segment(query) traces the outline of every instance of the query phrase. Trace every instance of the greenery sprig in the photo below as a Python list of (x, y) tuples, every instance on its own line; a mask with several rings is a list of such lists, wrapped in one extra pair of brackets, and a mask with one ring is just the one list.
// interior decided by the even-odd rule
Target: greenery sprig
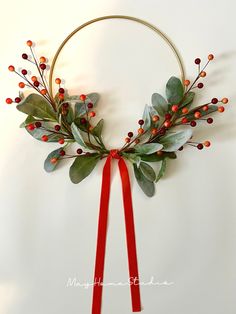
[[(7, 104), (17, 103), (16, 108), (28, 116), (19, 127), (25, 128), (31, 136), (38, 140), (45, 142), (58, 142), (61, 146), (49, 154), (44, 163), (44, 169), (48, 172), (54, 171), (62, 159), (74, 159), (73, 163), (70, 168), (70, 178), (73, 183), (79, 183), (92, 172), (99, 160), (107, 157), (110, 153), (103, 140), (102, 134), (104, 123), (103, 118), (94, 126), (93, 119), (96, 115), (95, 109), (100, 96), (96, 93), (76, 95), (70, 95), (62, 86), (62, 80), (58, 77), (55, 81), (58, 86), (58, 92), (54, 98), (50, 95), (45, 73), (50, 68), (45, 57), (37, 58), (34, 52), (32, 40), (28, 40), (27, 45), (30, 50), (30, 54), (23, 53), (22, 58), (35, 66), (38, 74), (30, 77), (28, 70), (24, 69), (17, 71), (13, 65), (8, 66), (9, 71), (16, 73), (21, 79), (19, 83), (20, 90), (26, 87), (34, 89), (36, 93), (31, 93), (25, 99), (21, 92), (14, 100), (10, 98), (5, 99)], [(204, 84), (200, 80), (206, 76), (205, 69), (214, 58), (211, 53), (203, 67), (199, 58), (194, 59), (198, 69), (197, 77), (191, 83), (189, 79), (183, 82), (177, 77), (171, 77), (166, 84), (166, 98), (155, 92), (151, 98), (151, 105), (145, 105), (143, 116), (138, 122), (139, 127), (136, 132), (129, 131), (124, 144), (118, 151), (121, 156), (131, 162), (137, 182), (147, 196), (153, 196), (155, 191), (155, 185), (164, 175), (167, 165), (167, 160), (177, 158), (176, 151), (182, 151), (187, 144), (200, 150), (211, 145), (210, 141), (198, 142), (192, 141), (194, 127), (202, 121), (212, 124), (214, 119), (209, 115), (215, 112), (224, 112), (224, 104), (228, 103), (228, 98), (213, 98), (208, 102), (197, 106), (193, 106), (195, 94), (195, 90), (204, 88)], [(68, 154), (69, 145), (76, 142), (79, 146), (75, 154)], [(160, 163), (157, 174), (151, 163)]]

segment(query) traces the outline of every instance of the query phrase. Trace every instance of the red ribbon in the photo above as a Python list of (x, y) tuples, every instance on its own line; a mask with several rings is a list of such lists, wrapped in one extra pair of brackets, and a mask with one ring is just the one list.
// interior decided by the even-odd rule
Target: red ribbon
[(111, 150), (104, 166), (103, 172), (101, 193), (100, 202), (100, 210), (98, 226), (96, 259), (95, 266), (94, 282), (93, 295), (92, 314), (101, 314), (103, 282), (106, 245), (107, 228), (109, 204), (111, 179), (111, 162), (113, 158), (120, 160), (118, 163), (122, 185), (123, 200), (124, 208), (126, 232), (127, 247), (129, 267), (130, 284), (132, 303), (132, 308), (133, 312), (141, 312), (140, 290), (139, 285), (139, 281), (137, 257), (136, 248), (135, 233), (133, 211), (131, 191), (129, 175), (125, 161), (119, 154), (118, 150)]

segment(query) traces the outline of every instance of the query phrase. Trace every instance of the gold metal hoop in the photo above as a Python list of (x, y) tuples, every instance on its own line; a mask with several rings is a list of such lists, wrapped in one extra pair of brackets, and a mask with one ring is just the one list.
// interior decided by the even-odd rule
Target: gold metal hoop
[(73, 36), (82, 29), (89, 25), (103, 20), (112, 19), (124, 19), (134, 21), (143, 25), (144, 25), (149, 28), (156, 32), (158, 35), (162, 37), (172, 50), (177, 60), (180, 70), (182, 80), (184, 80), (185, 76), (185, 72), (183, 62), (181, 57), (177, 49), (171, 40), (159, 29), (153, 25), (141, 19), (130, 16), (120, 15), (107, 15), (109, 16), (104, 16), (93, 19), (83, 24), (77, 28), (66, 37), (57, 50), (52, 62), (51, 67), (49, 78), (49, 92), (51, 97), (53, 98), (53, 86), (52, 82), (54, 69), (59, 55), (61, 51), (66, 44), (72, 37)]

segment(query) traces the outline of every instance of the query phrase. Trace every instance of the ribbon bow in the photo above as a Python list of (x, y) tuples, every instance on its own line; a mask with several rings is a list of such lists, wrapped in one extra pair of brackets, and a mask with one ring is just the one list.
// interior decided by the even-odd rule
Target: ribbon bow
[(113, 150), (110, 151), (103, 169), (102, 184), (100, 200), (100, 209), (98, 226), (97, 243), (96, 260), (95, 265), (94, 282), (93, 295), (92, 314), (101, 314), (104, 267), (106, 247), (107, 226), (110, 194), (111, 176), (111, 163), (112, 159), (117, 159), (119, 168), (122, 185), (123, 201), (125, 218), (126, 234), (129, 270), (132, 305), (133, 312), (141, 312), (141, 307), (139, 281), (136, 247), (135, 234), (133, 211), (131, 191), (129, 175), (125, 161), (119, 153), (119, 150)]

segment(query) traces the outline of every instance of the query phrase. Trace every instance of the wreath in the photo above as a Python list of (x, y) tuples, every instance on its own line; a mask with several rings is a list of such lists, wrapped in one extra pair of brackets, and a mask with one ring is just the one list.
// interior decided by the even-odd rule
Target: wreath
[[(133, 211), (131, 189), (128, 170), (124, 159), (132, 164), (135, 177), (139, 185), (145, 194), (150, 197), (154, 195), (155, 185), (164, 175), (168, 159), (177, 159), (177, 152), (183, 150), (186, 145), (196, 148), (200, 150), (211, 145), (210, 141), (199, 142), (193, 139), (193, 129), (202, 123), (213, 124), (213, 112), (224, 112), (224, 105), (228, 103), (228, 98), (213, 98), (206, 103), (194, 104), (195, 92), (202, 89), (204, 85), (202, 81), (206, 75), (206, 68), (214, 58), (213, 54), (208, 55), (206, 62), (202, 63), (200, 58), (195, 59), (197, 70), (196, 78), (191, 81), (185, 78), (183, 66), (178, 53), (171, 41), (158, 29), (147, 22), (133, 17), (118, 15), (97, 18), (85, 23), (71, 33), (63, 42), (56, 53), (51, 65), (49, 79), (47, 81), (48, 60), (43, 56), (37, 58), (32, 40), (28, 40), (29, 53), (23, 53), (22, 58), (27, 62), (35, 67), (37, 74), (33, 75), (25, 68), (18, 70), (11, 64), (8, 69), (19, 76), (21, 80), (19, 84), (20, 89), (30, 88), (37, 92), (30, 93), (26, 98), (21, 91), (18, 97), (5, 99), (7, 104), (16, 103), (17, 109), (27, 115), (26, 119), (20, 126), (36, 139), (45, 142), (57, 142), (60, 146), (48, 154), (44, 164), (44, 169), (48, 172), (54, 171), (63, 159), (73, 159), (69, 172), (72, 183), (79, 183), (91, 173), (99, 161), (106, 158), (103, 171), (98, 228), (97, 246), (94, 279), (92, 314), (100, 314), (101, 310), (105, 255), (111, 176), (111, 160), (114, 158), (119, 160), (118, 164), (121, 178), (125, 220), (131, 295), (133, 312), (140, 312), (142, 308), (140, 299), (139, 280)], [(99, 99), (98, 93), (93, 93), (77, 95), (70, 95), (59, 77), (54, 80), (59, 89), (54, 97), (52, 90), (52, 84), (53, 70), (59, 53), (68, 40), (78, 31), (88, 25), (98, 21), (112, 18), (120, 18), (136, 21), (150, 28), (160, 35), (169, 45), (177, 57), (182, 75), (180, 78), (173, 76), (167, 81), (165, 97), (155, 92), (151, 97), (150, 105), (145, 106), (143, 114), (137, 122), (137, 130), (128, 132), (120, 148), (109, 150), (103, 140), (104, 119), (95, 123), (96, 112)], [(67, 150), (72, 143), (78, 143), (77, 152), (71, 153)], [(152, 165), (156, 163), (160, 165), (157, 173)]]
[[(20, 89), (29, 87), (38, 93), (31, 93), (25, 99), (22, 93), (12, 101), (11, 97), (6, 99), (7, 104), (16, 103), (16, 108), (27, 115), (27, 119), (19, 126), (26, 129), (31, 136), (38, 140), (45, 142), (58, 142), (61, 146), (49, 154), (44, 163), (44, 169), (48, 172), (54, 171), (62, 159), (74, 159), (69, 172), (71, 181), (78, 184), (91, 173), (99, 161), (110, 154), (103, 140), (102, 132), (105, 119), (100, 120), (96, 125), (93, 121), (96, 114), (95, 109), (98, 103), (99, 97), (98, 93), (75, 95), (70, 95), (64, 87), (60, 78), (56, 78), (55, 82), (58, 86), (58, 92), (54, 98), (50, 95), (45, 73), (49, 66), (46, 59), (43, 55), (38, 59), (34, 53), (32, 40), (28, 40), (27, 45), (30, 50), (30, 54), (23, 53), (22, 58), (35, 66), (38, 74), (30, 77), (26, 68), (19, 71), (12, 65), (8, 66), (9, 71), (16, 73), (22, 80), (19, 84)], [(164, 175), (168, 160), (177, 158), (176, 152), (183, 150), (184, 146), (189, 145), (200, 150), (211, 145), (210, 141), (199, 142), (193, 141), (193, 128), (202, 121), (212, 124), (214, 119), (210, 115), (215, 112), (224, 112), (224, 104), (228, 103), (228, 98), (214, 98), (205, 104), (194, 105), (195, 91), (204, 87), (202, 80), (206, 75), (205, 68), (215, 57), (209, 53), (207, 62), (203, 66), (200, 58), (194, 59), (198, 69), (196, 78), (191, 82), (187, 78), (183, 81), (173, 75), (166, 84), (166, 97), (154, 92), (151, 98), (151, 105), (146, 105), (142, 117), (138, 122), (137, 130), (128, 132), (124, 140), (124, 145), (114, 152), (132, 163), (136, 180), (143, 191), (148, 196), (153, 196), (155, 191), (154, 184), (160, 180)], [(69, 154), (67, 150), (70, 144), (77, 142), (79, 146), (75, 154)], [(161, 163), (157, 174), (150, 163)]]

